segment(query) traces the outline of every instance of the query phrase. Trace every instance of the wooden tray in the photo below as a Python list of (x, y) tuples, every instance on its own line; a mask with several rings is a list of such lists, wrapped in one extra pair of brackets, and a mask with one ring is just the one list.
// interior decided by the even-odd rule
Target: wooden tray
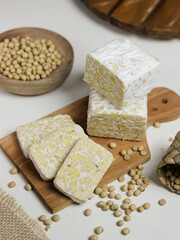
[[(0, 144), (2, 148), (7, 155), (25, 177), (32, 185), (42, 199), (46, 204), (51, 212), (54, 213), (68, 206), (74, 202), (66, 197), (55, 189), (52, 182), (43, 182), (38, 173), (30, 160), (25, 158), (20, 148), (15, 132), (0, 140)], [(150, 152), (147, 143), (146, 139), (140, 142), (114, 140), (112, 141), (117, 143), (117, 147), (114, 149), (109, 149), (108, 144), (113, 140), (106, 138), (91, 137), (94, 141), (100, 144), (112, 152), (114, 156), (115, 160), (111, 167), (109, 169), (104, 176), (99, 185), (106, 184), (111, 182), (115, 180), (120, 176), (128, 172), (132, 168), (136, 167), (140, 163), (144, 163), (150, 159)], [(148, 126), (151, 126), (155, 121), (164, 122), (174, 120), (180, 116), (180, 98), (177, 94), (170, 90), (165, 88), (155, 88), (148, 96)], [(88, 97), (85, 97), (55, 112), (48, 115), (49, 116), (54, 116), (58, 114), (67, 114), (71, 115), (73, 119), (76, 123), (81, 125), (86, 130), (86, 123), (87, 113)], [(125, 161), (119, 154), (119, 151), (123, 149), (129, 149), (134, 145), (138, 146), (143, 145), (147, 153), (147, 156), (142, 156), (135, 152), (129, 161)]]
[(82, 0), (91, 11), (95, 14), (114, 25), (122, 29), (136, 33), (139, 33), (147, 35), (158, 38), (169, 39), (175, 37), (180, 37), (180, 20), (179, 16), (180, 2), (179, 0), (140, 0), (136, 1), (130, 0)]

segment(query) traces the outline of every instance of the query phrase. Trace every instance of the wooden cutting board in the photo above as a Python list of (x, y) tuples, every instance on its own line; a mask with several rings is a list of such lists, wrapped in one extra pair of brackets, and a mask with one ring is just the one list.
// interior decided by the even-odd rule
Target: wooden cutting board
[[(30, 183), (42, 199), (52, 213), (54, 213), (68, 206), (74, 202), (56, 190), (51, 182), (44, 182), (40, 177), (38, 173), (30, 160), (25, 158), (20, 148), (15, 132), (0, 140), (1, 147), (10, 159)], [(113, 153), (115, 160), (109, 169), (104, 176), (99, 185), (107, 184), (115, 180), (120, 176), (127, 173), (130, 169), (135, 168), (139, 163), (144, 163), (150, 159), (150, 152), (145, 138), (142, 142), (124, 141), (105, 138), (89, 137), (106, 148)], [(155, 88), (148, 96), (148, 126), (151, 126), (155, 121), (164, 122), (173, 120), (180, 117), (180, 98), (177, 94), (170, 90), (165, 88)], [(77, 124), (80, 124), (85, 130), (86, 128), (87, 109), (88, 103), (88, 97), (85, 97), (55, 112), (48, 115), (49, 116), (54, 116), (58, 114), (69, 114)], [(145, 156), (141, 156), (138, 152), (134, 152), (131, 157), (130, 161), (125, 161), (119, 153), (123, 149), (129, 149), (134, 145), (138, 146), (143, 145), (147, 153)], [(118, 145), (115, 149), (109, 149), (108, 144), (112, 141)]]

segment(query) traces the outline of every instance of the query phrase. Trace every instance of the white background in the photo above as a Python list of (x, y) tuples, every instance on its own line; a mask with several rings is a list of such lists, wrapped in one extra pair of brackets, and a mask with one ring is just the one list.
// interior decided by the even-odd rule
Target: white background
[[(64, 106), (78, 99), (87, 95), (89, 90), (87, 84), (82, 81), (86, 54), (98, 47), (118, 37), (128, 38), (133, 41), (139, 46), (159, 58), (161, 62), (161, 71), (157, 85), (170, 88), (180, 94), (180, 43), (177, 39), (165, 41), (161, 40), (157, 40), (135, 35), (120, 30), (106, 23), (91, 13), (86, 8), (79, 0), (33, 0), (29, 1), (19, 0), (0, 0), (0, 32), (19, 27), (32, 26), (46, 28), (55, 31), (59, 33), (68, 39), (74, 48), (75, 58), (73, 69), (70, 75), (63, 85), (52, 92), (41, 96), (31, 97), (16, 96), (0, 89), (0, 139), (14, 131), (18, 126), (39, 118)], [(71, 206), (59, 212), (61, 219), (59, 223), (54, 223), (51, 229), (47, 234), (51, 240), (70, 240), (74, 239), (85, 240), (92, 234), (95, 227), (102, 225), (105, 230), (103, 234), (99, 236), (99, 239), (108, 240), (113, 240), (124, 239), (133, 240), (137, 239), (141, 240), (160, 239), (167, 240), (171, 239), (176, 240), (180, 239), (180, 230), (179, 226), (180, 218), (180, 206), (179, 201), (180, 196), (170, 192), (161, 185), (156, 174), (156, 169), (159, 162), (170, 144), (168, 141), (169, 137), (174, 137), (177, 131), (180, 130), (180, 119), (167, 123), (161, 124), (161, 128), (157, 129), (150, 127), (147, 131), (147, 137), (152, 156), (150, 161), (145, 166), (145, 173), (152, 183), (146, 191), (138, 198), (132, 197), (132, 199), (138, 206), (149, 200), (152, 206), (150, 210), (143, 213), (133, 213), (131, 222), (124, 224), (131, 228), (131, 233), (127, 236), (123, 236), (120, 232), (121, 228), (116, 227), (117, 218), (113, 217), (112, 212), (103, 212), (95, 206), (99, 199), (97, 196), (92, 200), (80, 206), (76, 205)], [(40, 214), (45, 214), (49, 217), (51, 216), (35, 192), (28, 192), (24, 190), (25, 180), (20, 174), (13, 176), (8, 173), (13, 165), (0, 149), (0, 186), (16, 198), (28, 213), (32, 217), (36, 219)], [(89, 217), (84, 217), (83, 212), (88, 206), (93, 210), (93, 214)], [(157, 202), (160, 198), (164, 198), (168, 201), (166, 207), (160, 207)], [(13, 180), (18, 184), (14, 189), (8, 189), (7, 184)], [(116, 193), (120, 192), (119, 188), (120, 184), (116, 180)]]

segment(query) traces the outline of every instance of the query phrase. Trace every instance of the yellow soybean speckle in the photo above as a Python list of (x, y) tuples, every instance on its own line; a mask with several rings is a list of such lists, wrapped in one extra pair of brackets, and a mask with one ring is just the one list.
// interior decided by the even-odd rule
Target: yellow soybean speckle
[(56, 145), (55, 144), (50, 142), (49, 145), (51, 147), (56, 147)]
[(74, 170), (74, 174), (78, 177), (80, 176), (80, 174), (79, 170), (75, 168)]

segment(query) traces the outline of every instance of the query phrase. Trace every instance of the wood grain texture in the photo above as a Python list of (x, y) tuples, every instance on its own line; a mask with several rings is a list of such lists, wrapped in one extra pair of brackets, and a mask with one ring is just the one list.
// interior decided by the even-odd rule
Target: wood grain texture
[[(51, 212), (54, 213), (68, 206), (74, 202), (63, 195), (54, 188), (52, 182), (43, 182), (38, 173), (30, 160), (25, 158), (20, 148), (16, 135), (16, 133), (13, 133), (0, 140), (0, 144), (3, 150), (20, 171), (25, 177), (32, 185), (44, 202)], [(127, 141), (123, 141), (115, 139), (102, 138), (94, 137), (90, 137), (91, 139), (100, 144), (110, 151), (111, 151), (114, 156), (115, 160), (104, 176), (99, 185), (102, 185), (106, 183), (109, 183), (115, 180), (120, 176), (128, 172), (132, 168), (136, 167), (140, 163), (144, 163), (150, 159), (150, 153), (146, 139), (140, 142)], [(162, 122), (169, 121), (173, 120), (180, 117), (180, 98), (177, 94), (170, 90), (165, 88), (155, 88), (148, 96), (148, 126), (150, 126), (156, 121)], [(54, 116), (58, 114), (69, 114), (77, 124), (80, 124), (86, 130), (87, 109), (88, 103), (88, 97), (85, 97), (55, 112), (48, 115), (49, 116)], [(125, 161), (118, 153), (123, 149), (129, 149), (134, 145), (138, 146), (143, 145), (147, 153), (147, 156), (142, 156), (137, 152), (134, 153), (129, 161)], [(117, 146), (115, 149), (111, 149), (107, 146), (111, 141), (116, 142)]]
[(129, 30), (138, 32), (142, 30), (145, 21), (149, 18), (152, 13), (156, 8), (162, 1), (163, 0), (153, 0), (149, 1), (145, 0), (140, 0), (142, 1), (137, 0), (131, 1), (133, 0), (125, 0), (127, 1), (122, 1), (112, 13), (110, 17), (110, 22), (124, 29), (129, 29)]
[(107, 19), (111, 12), (121, 0), (105, 0), (107, 1), (101, 0), (91, 0), (89, 1), (85, 1), (85, 4), (87, 4), (87, 7), (91, 9), (94, 13), (98, 15), (102, 18)]
[(180, 13), (179, 15), (180, 1), (178, 0), (120, 0), (113, 4), (115, 0), (111, 1), (107, 0), (82, 0), (85, 4), (93, 13), (102, 18), (108, 21), (112, 24), (120, 28), (131, 32), (148, 35), (157, 38), (168, 39), (176, 37), (180, 37)]
[(166, 0), (159, 9), (159, 10), (155, 12), (153, 16), (146, 22), (145, 27), (145, 32), (146, 34), (152, 36), (156, 36), (158, 33), (158, 37), (165, 38), (171, 33), (174, 37), (180, 37), (180, 1), (178, 0)]
[(61, 59), (61, 65), (47, 77), (43, 79), (31, 81), (25, 81), (10, 79), (0, 74), (0, 86), (6, 90), (12, 93), (20, 95), (39, 95), (51, 91), (59, 86), (68, 76), (72, 69), (73, 61), (74, 56), (72, 47), (66, 39), (60, 35), (54, 32), (45, 29), (37, 28), (18, 28), (16, 29), (10, 30), (1, 34), (0, 35), (0, 42), (6, 38), (10, 38), (19, 36), (22, 37), (30, 37), (34, 39), (39, 39), (43, 38), (49, 40), (53, 42), (56, 48), (60, 53), (62, 58)]

